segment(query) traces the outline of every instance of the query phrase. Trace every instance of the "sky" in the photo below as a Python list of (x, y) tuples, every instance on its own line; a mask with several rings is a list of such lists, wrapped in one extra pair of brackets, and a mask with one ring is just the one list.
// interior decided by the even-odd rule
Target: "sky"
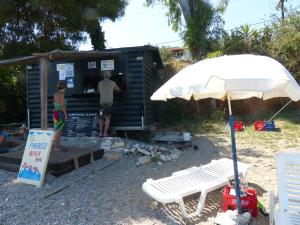
[[(180, 35), (180, 32), (174, 32), (168, 23), (168, 19), (166, 15), (167, 9), (161, 4), (157, 4), (152, 7), (145, 7), (144, 4), (145, 0), (130, 0), (125, 10), (125, 15), (121, 18), (113, 22), (109, 20), (104, 21), (102, 25), (105, 33), (106, 45), (107, 48), (113, 48), (137, 46), (147, 45), (162, 46), (179, 47), (183, 45)], [(260, 28), (266, 23), (270, 23), (272, 13), (280, 16), (280, 11), (275, 9), (279, 0), (229, 0), (229, 4), (225, 12), (222, 16), (225, 22), (224, 28), (228, 31), (246, 23), (252, 25), (251, 28)], [(289, 0), (284, 4), (288, 8), (296, 8), (300, 10), (300, 0)], [(92, 48), (89, 39), (87, 42), (81, 45), (79, 49), (82, 50), (91, 50)], [(209, 0), (213, 5), (217, 4), (219, 0)]]

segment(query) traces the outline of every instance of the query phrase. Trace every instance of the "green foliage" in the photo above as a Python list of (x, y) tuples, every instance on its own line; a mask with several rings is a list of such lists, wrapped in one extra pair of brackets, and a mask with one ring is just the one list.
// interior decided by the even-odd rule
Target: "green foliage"
[(159, 1), (165, 5), (168, 9), (168, 15), (169, 23), (171, 23), (174, 31), (178, 31), (181, 27), (181, 16), (183, 13), (186, 22), (186, 26), (183, 32), (183, 37), (185, 44), (191, 52), (193, 57), (198, 59), (205, 55), (207, 52), (211, 51), (215, 48), (218, 43), (218, 39), (220, 36), (223, 25), (223, 21), (218, 13), (223, 12), (228, 3), (228, 0), (224, 0), (220, 1), (219, 7), (215, 10), (210, 4), (205, 1), (199, 0), (200, 1), (186, 0), (187, 1), (179, 0), (146, 0), (146, 3), (148, 6), (155, 3)]
[[(222, 30), (222, 21), (219, 17), (218, 11), (210, 9), (212, 14), (207, 11), (201, 13), (201, 9), (197, 15), (197, 10), (193, 11), (193, 17), (188, 18), (187, 28), (184, 34), (185, 41), (190, 49), (201, 49), (200, 53), (201, 57), (207, 52), (206, 58), (217, 57), (226, 54), (254, 54), (267, 55), (280, 61), (291, 73), (300, 82), (300, 11), (295, 11), (288, 13), (284, 21), (277, 19), (272, 25), (264, 27), (260, 29), (253, 29), (247, 24), (243, 25), (229, 33)], [(198, 115), (198, 119), (187, 110), (187, 105), (177, 98), (169, 102), (166, 103), (167, 107), (163, 114), (164, 121), (170, 126), (175, 125), (199, 132), (205, 132), (212, 128), (216, 132), (224, 129), (223, 121), (226, 114), (225, 108), (223, 107), (213, 111), (209, 120), (207, 121), (203, 119), (203, 115), (194, 108), (194, 112)], [(246, 112), (249, 107), (249, 101), (243, 105), (239, 104), (236, 110), (240, 115)], [(175, 65), (169, 63), (168, 66), (171, 66), (172, 72), (169, 77), (175, 74)], [(205, 17), (207, 20), (201, 18), (201, 16)], [(179, 1), (173, 1), (178, 3), (179, 6)], [(204, 109), (208, 110), (209, 106)], [(150, 0), (147, 2), (155, 2)], [(196, 56), (199, 56), (198, 51)], [(208, 29), (203, 29), (205, 27)]]
[(206, 57), (207, 58), (213, 58), (218, 57), (224, 55), (223, 51), (219, 50), (213, 52), (209, 52)]
[[(102, 31), (101, 22), (105, 19), (109, 19), (114, 20), (124, 14), (124, 9), (127, 4), (127, 0), (75, 0), (63, 0), (59, 1), (39, 0), (0, 0), (0, 59), (6, 59), (21, 56), (30, 55), (34, 52), (47, 52), (54, 49), (71, 50), (76, 50), (79, 44), (86, 39), (86, 33), (90, 35), (92, 44), (96, 50), (105, 48), (105, 43), (104, 32)], [(24, 79), (25, 75), (21, 73), (23, 67), (16, 67), (12, 68), (1, 68), (0, 73), (0, 123), (6, 123), (25, 120), (26, 108), (26, 82)]]
[(1, 105), (2, 107), (0, 111), (0, 123), (19, 122), (24, 121), (26, 114), (26, 87), (25, 83), (24, 74), (22, 74), (22, 67), (11, 67), (3, 69), (5, 68), (0, 69), (0, 90), (1, 88), (0, 97)]
[(127, 3), (122, 0), (103, 0), (100, 4), (98, 0), (83, 0), (71, 1), (63, 0), (58, 2), (46, 0), (20, 0), (16, 1), (0, 1), (0, 44), (3, 48), (3, 58), (14, 57), (17, 55), (26, 55), (36, 51), (44, 52), (52, 50), (56, 48), (71, 50), (76, 49), (79, 43), (86, 39), (84, 32), (90, 34), (94, 48), (104, 48), (104, 33), (102, 32), (100, 22), (107, 18), (114, 20), (124, 14), (124, 9)]
[(161, 58), (163, 63), (168, 63), (173, 57), (172, 53), (170, 49), (166, 47), (161, 47), (159, 50)]
[(211, 118), (210, 118), (212, 122), (223, 122), (226, 114), (225, 108), (221, 108), (214, 110), (212, 113)]
[(211, 26), (212, 21), (214, 12), (210, 5), (204, 2), (200, 1), (196, 9), (191, 17), (187, 18), (186, 25), (187, 23), (187, 29), (184, 34), (184, 39), (185, 43), (189, 48), (192, 54), (195, 58), (199, 57), (204, 54), (203, 53), (208, 51), (209, 47), (208, 31), (210, 26)]
[(270, 55), (282, 62), (294, 76), (300, 82), (300, 11), (296, 11), (291, 13), (282, 21), (278, 23), (274, 23), (271, 28), (273, 32), (272, 39), (269, 50)]
[(268, 49), (272, 36), (272, 31), (268, 26), (260, 30), (251, 29), (250, 25), (246, 24), (234, 30), (229, 33), (223, 32), (222, 42), (223, 50), (226, 54), (258, 54), (267, 55)]
[(292, 73), (297, 80), (300, 81), (300, 65), (299, 61), (300, 57), (300, 11), (295, 11), (288, 14), (284, 21), (278, 19), (270, 26), (266, 26), (259, 30), (251, 29), (249, 25), (243, 25), (229, 34), (224, 31), (221, 42), (222, 50), (226, 54), (243, 54), (248, 53), (266, 55), (270, 56), (276, 59), (286, 66), (288, 70)]
[(162, 118), (162, 122), (167, 124), (170, 125), (174, 125), (184, 120), (184, 111), (186, 103), (183, 100), (179, 99), (173, 99), (166, 102), (166, 107), (163, 114)]

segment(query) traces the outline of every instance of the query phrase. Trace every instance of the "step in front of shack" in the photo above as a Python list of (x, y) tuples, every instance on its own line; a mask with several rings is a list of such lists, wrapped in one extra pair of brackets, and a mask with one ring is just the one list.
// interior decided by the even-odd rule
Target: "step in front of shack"
[[(50, 55), (47, 65), (47, 111), (47, 123), (48, 127), (52, 127), (53, 96), (56, 91), (56, 87), (59, 80), (63, 80), (67, 85), (66, 98), (67, 102), (68, 120), (66, 124), (63, 136), (73, 137), (86, 136), (97, 136), (99, 132), (99, 93), (97, 93), (97, 87), (98, 83), (102, 78), (103, 71), (108, 70), (112, 71), (112, 78), (122, 90), (120, 93), (115, 93), (111, 126), (115, 130), (144, 130), (149, 125), (153, 123), (153, 103), (150, 101), (150, 97), (155, 90), (154, 85), (158, 78), (158, 70), (163, 67), (159, 52), (157, 48), (152, 46), (146, 46), (112, 49), (102, 51), (76, 52), (53, 51)], [(31, 128), (41, 128), (41, 112), (42, 108), (41, 99), (41, 70), (41, 63), (33, 63), (26, 66), (27, 81), (28, 123)]]

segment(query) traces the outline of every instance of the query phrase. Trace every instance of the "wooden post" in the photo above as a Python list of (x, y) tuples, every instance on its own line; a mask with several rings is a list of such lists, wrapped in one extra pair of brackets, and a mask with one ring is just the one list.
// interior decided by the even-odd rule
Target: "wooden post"
[(48, 126), (48, 105), (47, 107), (48, 99), (48, 94), (47, 96), (48, 88), (48, 65), (48, 59), (45, 57), (41, 57), (40, 60), (40, 92), (41, 110), (41, 129), (46, 130)]

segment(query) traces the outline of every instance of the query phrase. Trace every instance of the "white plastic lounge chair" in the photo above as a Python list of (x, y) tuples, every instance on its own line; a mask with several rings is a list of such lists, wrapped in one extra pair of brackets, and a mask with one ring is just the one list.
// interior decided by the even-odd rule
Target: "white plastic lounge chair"
[(277, 172), (278, 186), (278, 192), (279, 208), (277, 204), (275, 207), (275, 196), (273, 191), (270, 192), (270, 224), (283, 225), (300, 225), (300, 153), (284, 153), (282, 152), (277, 154), (276, 159)]
[[(192, 217), (201, 213), (204, 205), (207, 193), (215, 190), (229, 183), (229, 179), (233, 176), (233, 172), (227, 172), (224, 170), (233, 171), (233, 164), (231, 160), (227, 159), (221, 159), (220, 161), (218, 160), (213, 161), (209, 164), (199, 167), (194, 167), (174, 173), (171, 176), (157, 180), (149, 179), (143, 184), (143, 191), (155, 200), (164, 204), (169, 203), (176, 202), (179, 206), (181, 210), (184, 217), (188, 218)], [(201, 191), (199, 202), (196, 210), (194, 213), (188, 214), (182, 198), (196, 193)], [(240, 171), (246, 170), (250, 167), (249, 165), (238, 163), (242, 167)], [(231, 167), (226, 167), (230, 164), (227, 162), (231, 162)], [(241, 171), (240, 174), (243, 174)], [(246, 171), (244, 173), (246, 175)]]
[[(194, 171), (198, 169), (203, 169), (207, 172), (218, 177), (221, 177), (230, 180), (234, 178), (234, 174), (233, 163), (232, 159), (224, 158), (222, 158), (218, 160), (212, 160), (211, 163), (197, 167), (192, 167), (185, 170), (177, 171), (179, 172), (174, 172), (172, 175), (188, 173), (191, 171)], [(252, 167), (251, 165), (240, 162), (238, 162), (238, 168), (239, 176), (242, 178), (245, 183), (248, 170)]]
[[(143, 191), (155, 200), (164, 204), (174, 202), (178, 203), (182, 212), (184, 217), (188, 218), (200, 213), (202, 211), (207, 193), (214, 190), (226, 185), (229, 181), (227, 179), (223, 179), (212, 175), (203, 170), (199, 169), (190, 173), (174, 175), (164, 178), (156, 180), (148, 179), (143, 185)], [(188, 214), (182, 198), (196, 193), (201, 192), (200, 198), (196, 212), (191, 214)]]

